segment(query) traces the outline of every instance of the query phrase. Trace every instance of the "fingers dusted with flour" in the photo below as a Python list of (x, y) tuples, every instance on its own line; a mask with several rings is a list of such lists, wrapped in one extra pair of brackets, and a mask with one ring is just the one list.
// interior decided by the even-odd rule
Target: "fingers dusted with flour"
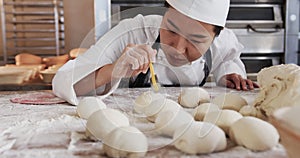
[(118, 78), (135, 76), (139, 74), (140, 73), (146, 73), (149, 67), (150, 60), (151, 62), (155, 61), (155, 56), (158, 52), (156, 50), (152, 49), (150, 45), (139, 45), (129, 44), (124, 50), (120, 58), (114, 63), (113, 62), (114, 67), (113, 72), (113, 77)]

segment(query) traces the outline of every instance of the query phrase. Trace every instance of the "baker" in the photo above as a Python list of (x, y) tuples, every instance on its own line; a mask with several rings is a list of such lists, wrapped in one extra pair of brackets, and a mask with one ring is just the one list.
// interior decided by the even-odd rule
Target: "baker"
[(245, 67), (240, 59), (240, 55), (243, 48), (232, 31), (228, 29), (224, 28), (226, 19), (228, 15), (230, 0), (166, 0), (166, 11), (164, 16), (156, 15), (150, 15), (146, 16), (138, 15), (133, 18), (123, 20), (115, 27), (98, 40), (96, 44), (90, 48), (82, 55), (66, 63), (56, 74), (53, 80), (53, 92), (58, 96), (65, 99), (72, 104), (78, 104), (77, 97), (84, 94), (94, 95), (99, 94), (108, 95), (116, 89), (122, 79), (127, 78), (128, 87), (138, 87), (149, 86), (149, 63), (153, 62), (156, 75), (159, 83), (165, 86), (202, 86), (206, 81), (207, 76), (212, 73), (218, 85), (241, 90), (251, 90), (258, 86), (246, 77)]

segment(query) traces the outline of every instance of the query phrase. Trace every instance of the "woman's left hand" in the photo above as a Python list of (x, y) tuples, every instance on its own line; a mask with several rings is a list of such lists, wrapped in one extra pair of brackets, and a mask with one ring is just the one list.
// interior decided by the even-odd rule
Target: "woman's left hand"
[(230, 74), (228, 74), (223, 76), (218, 83), (218, 85), (223, 86), (230, 88), (232, 88), (238, 90), (242, 90), (246, 91), (248, 90), (252, 90), (259, 87), (259, 85), (249, 79), (244, 79), (241, 75), (234, 73)]

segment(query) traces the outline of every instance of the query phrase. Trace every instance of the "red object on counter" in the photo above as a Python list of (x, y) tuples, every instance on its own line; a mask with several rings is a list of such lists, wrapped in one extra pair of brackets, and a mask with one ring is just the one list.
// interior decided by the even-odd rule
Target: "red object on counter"
[(22, 94), (19, 96), (15, 98), (11, 98), (10, 101), (14, 103), (26, 104), (43, 105), (56, 104), (61, 103), (65, 103), (66, 101), (56, 96), (52, 93), (48, 92), (32, 92), (34, 93), (30, 93)]

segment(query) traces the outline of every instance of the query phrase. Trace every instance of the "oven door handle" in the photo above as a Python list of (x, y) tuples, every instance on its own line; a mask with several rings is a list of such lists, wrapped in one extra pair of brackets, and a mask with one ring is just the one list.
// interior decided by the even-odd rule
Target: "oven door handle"
[(273, 33), (280, 32), (280, 27), (277, 25), (274, 29), (276, 30), (272, 31), (268, 31), (264, 30), (265, 31), (255, 29), (255, 28), (250, 25), (247, 25), (247, 29), (250, 30), (254, 31), (252, 32), (261, 33)]

